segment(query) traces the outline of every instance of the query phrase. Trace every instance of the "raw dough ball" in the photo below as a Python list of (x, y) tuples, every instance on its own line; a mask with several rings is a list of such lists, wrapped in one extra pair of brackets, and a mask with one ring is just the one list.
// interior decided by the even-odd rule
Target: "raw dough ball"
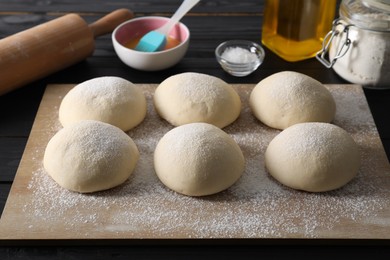
[(122, 78), (108, 76), (106, 77), (100, 77), (89, 80), (79, 84), (69, 91), (62, 101), (59, 110), (59, 120), (64, 127), (81, 120), (87, 119), (100, 121), (114, 125), (125, 131), (129, 130), (142, 122), (146, 114), (147, 106), (145, 97), (141, 89), (136, 86), (132, 83)]
[(174, 128), (162, 137), (157, 146), (154, 155), (154, 165), (156, 173), (160, 180), (169, 188), (179, 193), (191, 196), (201, 196), (215, 194), (228, 188), (238, 180), (244, 171), (244, 157), (240, 148), (232, 137), (217, 127), (206, 123), (192, 123)]
[(52, 137), (47, 146), (44, 155), (44, 168), (53, 179), (61, 186), (70, 190), (82, 193), (94, 192), (111, 188), (121, 184), (130, 176), (134, 169), (139, 158), (139, 152), (135, 144), (131, 138), (120, 129), (112, 125), (98, 121), (88, 120), (83, 120), (62, 129)]
[(249, 101), (253, 114), (261, 121), (265, 124), (273, 128), (280, 129), (284, 129), (296, 123), (311, 122), (322, 122), (329, 123), (334, 119), (336, 108), (335, 102), (330, 92), (318, 81), (306, 75), (300, 73), (289, 71), (284, 71), (272, 75), (264, 79), (257, 84), (251, 93)]
[(277, 180), (283, 184), (292, 188), (312, 192), (321, 192), (336, 189), (341, 187), (350, 181), (358, 172), (360, 164), (360, 154), (357, 145), (352, 138), (346, 131), (339, 127), (328, 123), (301, 123), (292, 126), (284, 130), (271, 141), (265, 153), (265, 165), (271, 175)]
[(200, 122), (209, 123), (222, 128), (230, 124), (236, 120), (240, 114), (241, 106), (240, 98), (236, 91), (228, 84), (222, 80), (216, 77), (204, 74), (188, 72), (169, 77), (160, 84), (155, 91), (154, 100), (155, 109), (159, 115), (173, 125), (177, 126), (189, 123)]

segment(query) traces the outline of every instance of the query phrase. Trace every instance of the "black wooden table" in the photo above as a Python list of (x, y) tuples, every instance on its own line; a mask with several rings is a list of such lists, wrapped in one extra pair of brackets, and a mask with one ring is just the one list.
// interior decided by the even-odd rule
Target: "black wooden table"
[[(191, 40), (188, 52), (182, 61), (172, 68), (158, 72), (143, 72), (131, 69), (122, 63), (115, 54), (109, 34), (96, 39), (96, 49), (92, 56), (73, 66), (4, 95), (0, 97), (0, 212), (2, 212), (27, 140), (46, 85), (52, 83), (78, 83), (98, 76), (120, 76), (134, 83), (159, 83), (168, 76), (188, 71), (204, 73), (216, 76), (230, 83), (256, 83), (267, 76), (280, 71), (289, 70), (300, 72), (310, 76), (326, 84), (334, 84), (347, 83), (330, 70), (325, 68), (315, 59), (292, 63), (284, 61), (267, 49), (265, 61), (256, 72), (246, 77), (238, 78), (230, 76), (219, 67), (214, 55), (215, 47), (223, 41), (233, 39), (243, 39), (260, 42), (264, 1), (257, 0), (225, 1), (204, 0), (182, 19), (191, 31)], [(16, 247), (4, 246), (0, 248), (0, 259), (22, 259), (26, 258), (49, 259), (93, 258), (106, 259), (111, 257), (122, 258), (141, 258), (152, 259), (168, 256), (172, 259), (196, 259), (203, 257), (218, 259), (234, 258), (246, 256), (264, 256), (268, 258), (299, 256), (308, 256), (323, 259), (358, 256), (365, 258), (374, 258), (384, 254), (390, 257), (390, 249), (380, 241), (380, 245), (375, 245), (378, 241), (361, 241), (359, 246), (349, 245), (348, 241), (323, 241), (313, 245), (305, 245), (305, 241), (289, 241), (289, 245), (246, 245), (242, 243), (213, 246), (200, 245), (170, 246), (159, 245), (161, 241), (149, 246), (116, 246), (108, 240), (106, 246), (103, 242), (96, 246), (66, 246), (62, 245), (52, 246), (53, 242), (32, 247), (27, 242)], [(1, 0), (0, 5), (0, 39), (67, 13), (79, 13), (89, 23), (118, 8), (127, 8), (133, 10), (136, 16), (145, 16), (154, 15), (171, 16), (182, 0), (171, 0), (167, 1), (147, 0), (138, 1), (126, 0), (105, 1), (101, 0), (89, 0), (25, 1)], [(376, 90), (364, 88), (365, 93), (387, 155), (390, 156), (390, 90)]]

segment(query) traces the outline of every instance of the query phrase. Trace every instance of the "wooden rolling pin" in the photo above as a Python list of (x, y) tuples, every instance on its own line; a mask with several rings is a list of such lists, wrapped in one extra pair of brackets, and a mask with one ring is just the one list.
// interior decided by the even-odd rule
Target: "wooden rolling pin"
[(92, 54), (95, 47), (94, 38), (111, 32), (121, 23), (133, 17), (133, 13), (127, 9), (118, 9), (95, 22), (89, 25), (78, 14), (68, 14), (53, 20), (15, 34), (0, 40), (0, 96), (15, 89), (77, 63), (83, 60)]

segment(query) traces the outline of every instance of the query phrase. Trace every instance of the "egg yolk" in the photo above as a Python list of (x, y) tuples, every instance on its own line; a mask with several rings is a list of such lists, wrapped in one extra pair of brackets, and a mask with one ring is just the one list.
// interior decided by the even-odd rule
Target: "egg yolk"
[[(181, 43), (180, 41), (174, 38), (168, 36), (166, 44), (163, 50), (165, 50), (176, 47), (177, 46)], [(132, 39), (125, 43), (124, 46), (131, 49), (135, 49), (135, 48), (139, 42), (141, 38), (142, 37), (139, 37)]]

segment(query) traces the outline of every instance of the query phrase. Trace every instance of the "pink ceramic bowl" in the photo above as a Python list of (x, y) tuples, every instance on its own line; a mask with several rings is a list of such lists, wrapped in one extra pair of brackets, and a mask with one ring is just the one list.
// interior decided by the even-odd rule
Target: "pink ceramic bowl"
[(187, 51), (190, 37), (190, 33), (187, 27), (182, 23), (178, 23), (171, 32), (169, 36), (180, 41), (180, 44), (175, 47), (166, 50), (155, 52), (141, 52), (124, 46), (133, 39), (141, 37), (148, 32), (161, 26), (170, 19), (165, 17), (150, 16), (146, 17), (134, 18), (119, 25), (112, 33), (112, 40), (114, 48), (118, 56), (124, 63), (133, 68), (145, 71), (156, 71), (168, 68), (178, 63), (184, 56)]

